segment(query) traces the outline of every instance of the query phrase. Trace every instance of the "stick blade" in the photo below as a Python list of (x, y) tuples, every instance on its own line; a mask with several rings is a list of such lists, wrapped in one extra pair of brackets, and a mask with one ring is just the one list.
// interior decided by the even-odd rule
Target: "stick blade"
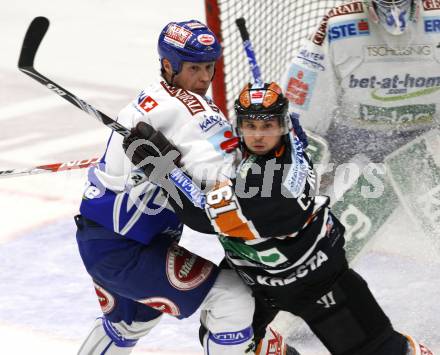
[(19, 69), (29, 67), (33, 67), (34, 63), (34, 59), (41, 42), (47, 31), (49, 26), (49, 20), (45, 17), (35, 17), (29, 26), (24, 39), (23, 42), (19, 59), (18, 65)]
[(243, 41), (249, 40), (250, 37), (248, 31), (247, 32), (246, 22), (244, 18), (242, 17), (239, 18), (235, 20), (237, 21), (235, 21), (238, 28)]

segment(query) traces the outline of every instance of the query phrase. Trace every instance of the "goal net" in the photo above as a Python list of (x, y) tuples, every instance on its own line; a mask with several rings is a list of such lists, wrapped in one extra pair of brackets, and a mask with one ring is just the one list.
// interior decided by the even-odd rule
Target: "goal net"
[(217, 70), (213, 84), (213, 97), (215, 102), (229, 118), (233, 118), (233, 103), (242, 87), (248, 82), (252, 82), (252, 76), (239, 32), (235, 22), (236, 18), (244, 17), (250, 37), (262, 75), (263, 81), (267, 82), (274, 81), (279, 82), (281, 75), (291, 61), (294, 53), (301, 43), (302, 39), (309, 35), (318, 26), (319, 22), (329, 9), (348, 1), (336, 0), (205, 0), (205, 6), (208, 26), (219, 36), (223, 47), (223, 61), (217, 64)]

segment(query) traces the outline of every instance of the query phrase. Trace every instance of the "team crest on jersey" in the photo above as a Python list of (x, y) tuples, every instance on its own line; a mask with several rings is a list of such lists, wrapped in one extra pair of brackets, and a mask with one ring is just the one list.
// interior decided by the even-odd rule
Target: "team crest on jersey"
[(139, 95), (138, 100), (138, 106), (146, 112), (152, 111), (151, 110), (158, 106), (158, 104), (152, 97), (147, 95), (143, 92)]
[(110, 293), (102, 287), (94, 283), (94, 286), (96, 294), (98, 298), (99, 303), (103, 313), (105, 314), (109, 314), (114, 308), (116, 303), (114, 298)]
[(150, 297), (152, 298), (141, 299), (143, 300), (138, 300), (138, 302), (144, 304), (161, 312), (169, 314), (173, 316), (179, 316), (180, 314), (180, 309), (175, 303), (168, 299), (163, 297)]
[(208, 279), (213, 269), (213, 264), (210, 262), (191, 253), (185, 249), (180, 247), (176, 243), (168, 249), (166, 261), (166, 271), (167, 277), (171, 285), (177, 289), (187, 291), (196, 288), (206, 280)]

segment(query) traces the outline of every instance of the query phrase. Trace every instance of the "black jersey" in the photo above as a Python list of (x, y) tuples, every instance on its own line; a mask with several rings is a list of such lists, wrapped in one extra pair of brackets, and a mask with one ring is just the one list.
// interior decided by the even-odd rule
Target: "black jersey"
[(315, 196), (314, 191), (315, 178), (311, 161), (303, 151), (300, 143), (296, 141), (291, 145), (283, 145), (278, 149), (264, 156), (248, 155), (244, 158), (238, 169), (236, 178), (208, 194), (206, 211), (210, 221), (198, 210), (188, 205), (182, 210), (177, 211), (182, 220), (195, 230), (212, 233), (212, 225), (225, 250), (228, 263), (242, 275), (250, 284), (279, 285), (291, 283), (298, 278), (319, 267), (328, 259), (327, 255), (316, 248), (320, 241), (328, 236), (335, 221), (329, 216), (328, 206), (329, 198), (322, 196)]

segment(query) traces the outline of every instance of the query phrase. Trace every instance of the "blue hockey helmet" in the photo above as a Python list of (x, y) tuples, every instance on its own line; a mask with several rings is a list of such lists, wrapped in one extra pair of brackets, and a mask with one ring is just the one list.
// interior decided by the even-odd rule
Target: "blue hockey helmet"
[(221, 57), (221, 47), (219, 41), (211, 30), (204, 24), (196, 20), (190, 20), (182, 22), (172, 22), (166, 25), (160, 34), (158, 41), (158, 50), (161, 63), (163, 59), (169, 60), (175, 74), (179, 73), (183, 62), (194, 62), (198, 63), (205, 62), (215, 62)]

